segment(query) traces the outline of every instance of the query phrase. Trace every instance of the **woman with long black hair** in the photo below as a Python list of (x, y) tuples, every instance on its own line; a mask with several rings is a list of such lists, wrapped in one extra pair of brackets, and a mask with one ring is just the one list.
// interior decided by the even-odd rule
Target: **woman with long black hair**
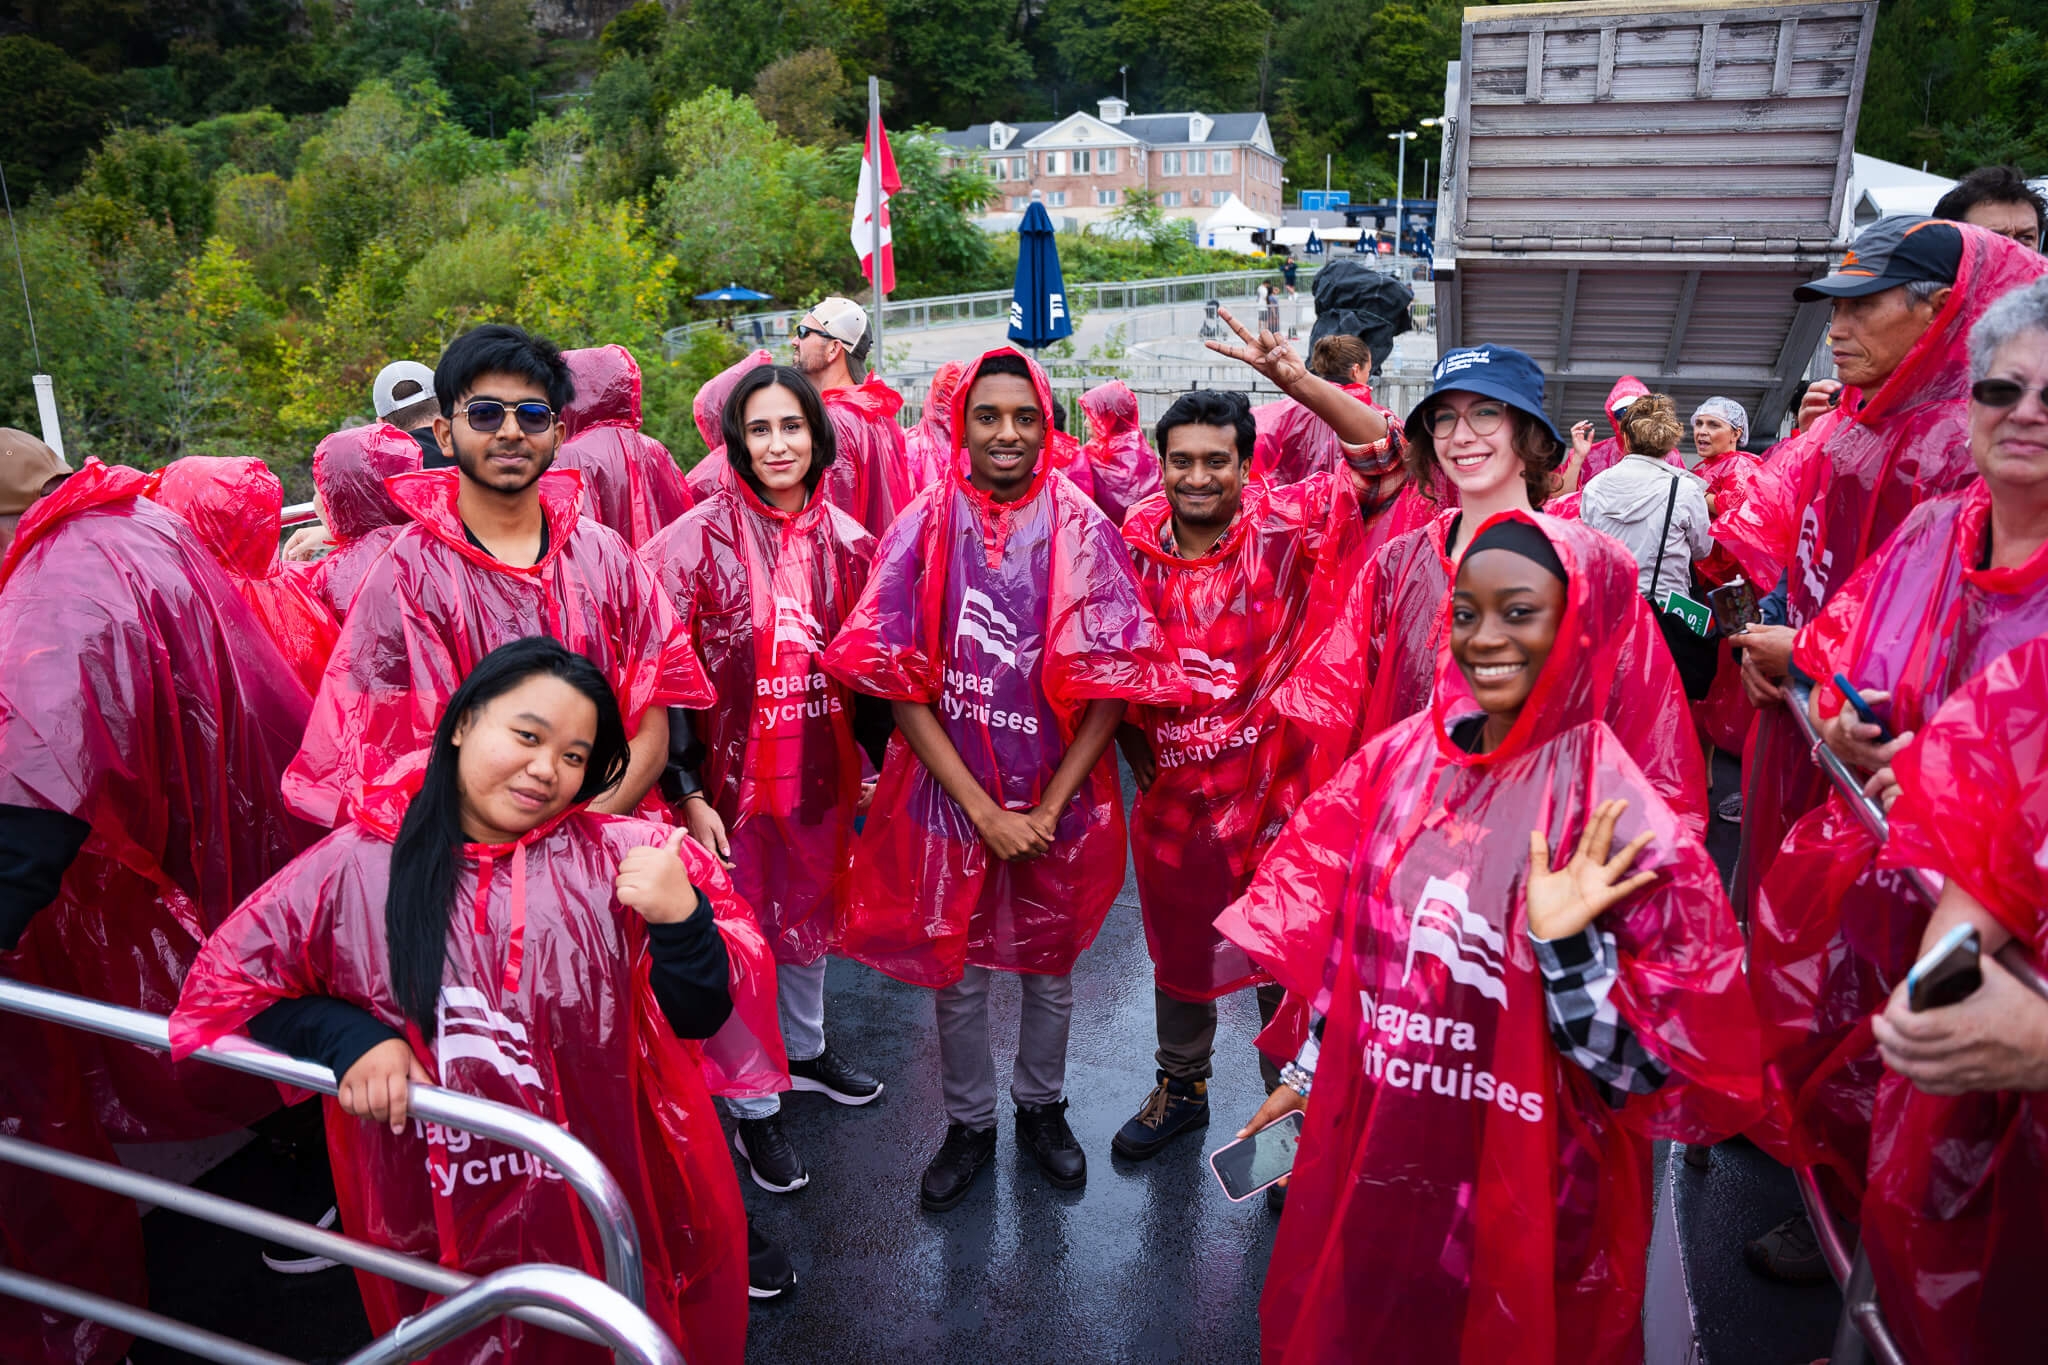
[[(716, 1031), (731, 1011), (727, 952), (711, 906), (734, 895), (724, 873), (678, 830), (585, 809), (625, 773), (629, 747), (617, 700), (596, 666), (552, 639), (528, 637), (486, 654), (450, 699), (417, 786), (385, 789), (243, 904), (202, 948), (170, 1026), (177, 1056), (243, 1026), (257, 1039), (331, 1067), (342, 1083), (326, 1109), (342, 1226), (380, 1244), (479, 1274), (519, 1261), (552, 1261), (603, 1274), (576, 1196), (549, 1167), (522, 1152), (407, 1117), (408, 1083), (423, 1080), (528, 1110), (564, 1127), (595, 1152), (623, 1185), (645, 1242), (648, 1309), (694, 1360), (737, 1360), (743, 1351), (747, 1294), (745, 1216), (693, 1044)], [(449, 1360), (596, 1361), (601, 1350), (511, 1319), (469, 1337)], [(360, 1281), (372, 1328), (381, 1333), (424, 1304), (421, 1292), (365, 1275)]]

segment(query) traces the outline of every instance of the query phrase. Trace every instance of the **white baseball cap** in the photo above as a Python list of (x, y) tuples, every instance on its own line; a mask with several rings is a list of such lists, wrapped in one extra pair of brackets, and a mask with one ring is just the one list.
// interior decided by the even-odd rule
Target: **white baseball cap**
[(823, 331), (850, 349), (859, 347), (868, 334), (868, 316), (864, 308), (852, 300), (841, 296), (828, 296), (815, 305), (810, 311)]
[[(394, 411), (435, 396), (433, 369), (419, 362), (410, 360), (399, 360), (386, 365), (378, 374), (373, 385), (373, 404), (377, 418), (386, 418)], [(418, 385), (418, 391), (394, 397), (394, 391), (402, 382), (410, 380)]]

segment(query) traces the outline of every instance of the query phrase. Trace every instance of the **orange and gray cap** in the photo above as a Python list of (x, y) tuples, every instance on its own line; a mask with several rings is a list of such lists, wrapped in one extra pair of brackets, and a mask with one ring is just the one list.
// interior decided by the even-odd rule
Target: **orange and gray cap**
[(1954, 285), (1962, 259), (1962, 236), (1953, 223), (1914, 215), (1891, 215), (1876, 220), (1861, 232), (1840, 264), (1829, 275), (1796, 288), (1793, 297), (1801, 303), (1836, 298), (1861, 297), (1920, 280)]

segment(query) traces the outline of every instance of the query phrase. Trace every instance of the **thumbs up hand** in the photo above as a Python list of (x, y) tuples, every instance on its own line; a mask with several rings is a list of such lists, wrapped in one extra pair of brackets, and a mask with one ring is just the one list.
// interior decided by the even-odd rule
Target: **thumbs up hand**
[(701, 904), (680, 856), (681, 843), (689, 837), (686, 829), (677, 826), (661, 846), (646, 845), (628, 850), (620, 862), (614, 890), (619, 902), (635, 910), (649, 923), (680, 923), (690, 918)]

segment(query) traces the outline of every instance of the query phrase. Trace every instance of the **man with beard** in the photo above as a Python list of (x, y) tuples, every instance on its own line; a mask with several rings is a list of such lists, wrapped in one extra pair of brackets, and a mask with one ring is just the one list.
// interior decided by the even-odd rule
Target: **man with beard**
[(649, 572), (618, 534), (581, 515), (580, 475), (548, 472), (564, 433), (559, 413), (575, 397), (570, 373), (557, 347), (514, 326), (490, 325), (467, 332), (447, 348), (434, 375), (443, 413), (434, 423), (437, 441), (457, 468), (400, 475), (387, 482), (393, 498), (412, 519), (362, 581), (319, 689), (305, 742), (285, 777), (285, 796), (298, 813), (321, 824), (338, 825), (363, 787), (394, 784), (422, 763), (441, 710), (469, 670), (496, 646), (536, 633), (555, 637), (596, 663), (617, 693), (631, 738), (631, 764), (622, 782), (592, 806), (603, 813), (629, 813), (652, 786), (668, 759), (668, 706), (704, 707), (713, 695), (682, 626)]
[(904, 433), (895, 421), (904, 397), (866, 369), (872, 339), (866, 310), (849, 299), (832, 295), (817, 303), (794, 328), (792, 345), (796, 364), (819, 391), (836, 435), (838, 455), (825, 483), (827, 497), (879, 537), (917, 491), (908, 461)]

